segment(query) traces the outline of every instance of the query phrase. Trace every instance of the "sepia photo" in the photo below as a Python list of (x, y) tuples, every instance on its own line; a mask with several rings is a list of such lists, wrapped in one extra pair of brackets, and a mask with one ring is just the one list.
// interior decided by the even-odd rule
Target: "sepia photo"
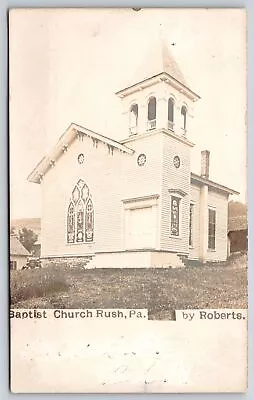
[[(125, 8), (116, 9), (15, 9), (10, 11), (9, 48), (10, 94), (10, 294), (12, 385), (13, 391), (133, 392), (245, 391), (247, 383), (247, 256), (248, 252), (246, 128), (246, 15), (244, 9), (173, 9)], [(60, 376), (68, 376), (68, 362), (85, 371), (63, 383)], [(231, 376), (226, 378), (223, 374), (234, 363)], [(29, 367), (29, 359), (36, 363), (37, 372)], [(114, 343), (106, 351), (102, 344)], [(46, 369), (47, 356), (52, 366)], [(233, 352), (230, 344), (238, 343)], [(56, 381), (51, 380), (57, 368)]]

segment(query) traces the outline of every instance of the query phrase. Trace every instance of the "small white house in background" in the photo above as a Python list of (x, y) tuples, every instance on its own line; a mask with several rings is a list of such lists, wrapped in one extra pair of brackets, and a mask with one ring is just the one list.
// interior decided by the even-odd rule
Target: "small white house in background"
[(191, 150), (194, 145), (188, 138), (194, 113), (194, 105), (200, 98), (187, 84), (178, 66), (170, 53), (167, 45), (161, 40), (139, 71), (143, 73), (131, 84), (116, 93), (123, 105), (125, 122), (122, 128), (122, 140), (118, 141), (73, 123), (68, 128), (48, 155), (42, 159), (30, 175), (28, 180), (41, 185), (42, 193), (41, 238), (41, 258), (44, 265), (54, 262), (85, 263), (90, 259), (90, 266), (100, 268), (182, 266), (187, 259), (200, 261), (204, 263), (208, 261), (224, 261), (227, 257), (228, 200), (230, 194), (237, 194), (236, 191), (209, 179), (209, 151), (203, 150), (201, 157), (201, 175), (193, 174), (190, 168)]
[(24, 247), (15, 234), (11, 234), (10, 239), (10, 269), (13, 270), (20, 270), (25, 266), (27, 261), (30, 254), (25, 247)]

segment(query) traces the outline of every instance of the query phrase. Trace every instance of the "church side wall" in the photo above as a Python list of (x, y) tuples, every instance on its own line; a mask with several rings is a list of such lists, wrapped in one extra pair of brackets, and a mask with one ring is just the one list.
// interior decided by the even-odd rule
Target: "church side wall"
[[(227, 256), (227, 232), (228, 210), (228, 200), (227, 195), (215, 191), (210, 189), (208, 192), (208, 202), (207, 206), (213, 208), (216, 212), (216, 237), (215, 250), (211, 250), (207, 248), (206, 257), (206, 261), (222, 261), (226, 260)], [(200, 246), (200, 187), (192, 185), (191, 188), (191, 195), (190, 200), (194, 205), (193, 230), (193, 246), (188, 250), (190, 251), (189, 256), (190, 259), (199, 259), (201, 255), (200, 252), (201, 251)], [(204, 240), (208, 248), (208, 237)], [(206, 223), (208, 224), (208, 219)]]
[[(61, 157), (46, 175), (43, 181), (42, 222), (42, 257), (55, 256), (82, 255), (92, 253), (97, 250), (104, 251), (115, 250), (121, 248), (121, 181), (119, 173), (121, 177), (121, 166), (122, 160), (132, 156), (121, 153), (115, 149), (113, 155), (109, 154), (108, 146), (99, 141), (97, 147), (94, 147), (92, 139), (84, 138), (84, 142), (76, 140), (70, 147), (68, 151)], [(67, 212), (72, 190), (79, 179), (83, 179), (89, 187), (92, 197), (94, 209), (94, 243), (90, 244), (67, 244)], [(83, 164), (78, 163), (77, 158), (80, 153), (84, 154), (85, 160)]]
[[(75, 255), (80, 256), (97, 252), (121, 251), (125, 249), (124, 218), (124, 205), (123, 200), (161, 193), (162, 145), (162, 140), (159, 135), (153, 135), (129, 144), (129, 146), (137, 151), (132, 155), (120, 153), (116, 148), (110, 155), (107, 145), (99, 141), (95, 148), (92, 139), (84, 137), (83, 141), (75, 140), (66, 153), (61, 156), (54, 166), (47, 173), (42, 182), (42, 241), (41, 257), (62, 257)], [(67, 244), (67, 212), (72, 191), (79, 179), (83, 179), (89, 187), (92, 197), (94, 209), (94, 243)], [(147, 158), (145, 165), (140, 167), (137, 163), (137, 158), (140, 153), (145, 153)], [(77, 158), (80, 153), (84, 154), (85, 160), (83, 164), (78, 163)]]
[(190, 193), (190, 202), (194, 204), (193, 223), (193, 246), (189, 248), (189, 258), (192, 259), (199, 259), (200, 253), (200, 188), (192, 185), (191, 188)]
[(227, 258), (227, 235), (228, 213), (228, 199), (227, 195), (217, 192), (209, 190), (208, 193), (208, 207), (213, 207), (216, 211), (216, 233), (215, 246), (215, 250), (207, 250), (207, 261), (225, 261)]

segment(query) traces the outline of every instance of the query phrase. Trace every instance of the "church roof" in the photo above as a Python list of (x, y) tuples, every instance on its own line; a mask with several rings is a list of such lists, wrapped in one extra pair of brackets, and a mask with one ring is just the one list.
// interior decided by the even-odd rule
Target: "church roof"
[(204, 184), (213, 189), (218, 190), (225, 193), (233, 195), (239, 195), (239, 192), (238, 192), (233, 189), (229, 188), (225, 186), (210, 180), (210, 179), (205, 178), (193, 173), (191, 173), (191, 183), (199, 185), (204, 185)]
[(175, 84), (179, 90), (188, 92), (186, 94), (192, 95), (193, 99), (197, 99), (200, 97), (198, 95), (191, 91), (181, 71), (181, 70), (169, 49), (169, 43), (167, 43), (165, 39), (159, 38), (150, 47), (148, 52), (141, 65), (136, 72), (134, 77), (125, 88), (115, 93), (120, 96), (120, 97), (129, 94), (131, 89), (133, 90), (138, 89), (137, 86), (141, 87), (149, 83), (148, 81), (158, 78), (165, 80), (169, 79), (168, 83)]
[(13, 256), (29, 256), (30, 254), (28, 251), (19, 240), (16, 235), (12, 235), (11, 233), (10, 240), (10, 255)]
[(112, 139), (107, 137), (88, 129), (76, 124), (72, 123), (63, 134), (48, 155), (42, 158), (42, 159), (37, 165), (28, 177), (28, 181), (36, 183), (40, 183), (42, 178), (52, 166), (54, 166), (57, 160), (66, 152), (68, 148), (74, 141), (78, 137), (84, 137), (82, 136), (90, 137), (94, 142), (101, 141), (110, 148), (108, 149), (117, 148), (121, 153), (133, 154), (134, 150)]
[(188, 87), (184, 77), (178, 65), (173, 56), (165, 39), (159, 39), (154, 45), (150, 47), (149, 51), (144, 60), (142, 64), (136, 74), (135, 79), (135, 83), (152, 77), (160, 73), (165, 72), (179, 82)]

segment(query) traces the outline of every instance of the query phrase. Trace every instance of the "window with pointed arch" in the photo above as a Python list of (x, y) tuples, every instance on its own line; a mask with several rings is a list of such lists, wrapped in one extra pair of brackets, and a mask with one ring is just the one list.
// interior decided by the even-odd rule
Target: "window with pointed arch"
[(168, 129), (173, 131), (174, 129), (174, 100), (171, 98), (169, 98), (168, 103)]
[(182, 106), (181, 110), (182, 124), (182, 128), (184, 131), (185, 132), (187, 128), (187, 110), (186, 106)]
[(138, 122), (138, 104), (132, 104), (131, 108), (130, 109), (130, 114), (129, 118), (130, 118), (129, 124), (129, 128), (130, 134), (131, 135), (137, 134)]
[(75, 186), (72, 192), (68, 208), (67, 215), (67, 243), (79, 243), (92, 242), (94, 237), (94, 213), (93, 204), (90, 192), (88, 187), (84, 181), (80, 179)]
[(151, 130), (156, 128), (156, 98), (153, 96), (149, 98), (148, 105), (148, 112), (147, 119), (148, 117), (147, 126), (147, 130)]

